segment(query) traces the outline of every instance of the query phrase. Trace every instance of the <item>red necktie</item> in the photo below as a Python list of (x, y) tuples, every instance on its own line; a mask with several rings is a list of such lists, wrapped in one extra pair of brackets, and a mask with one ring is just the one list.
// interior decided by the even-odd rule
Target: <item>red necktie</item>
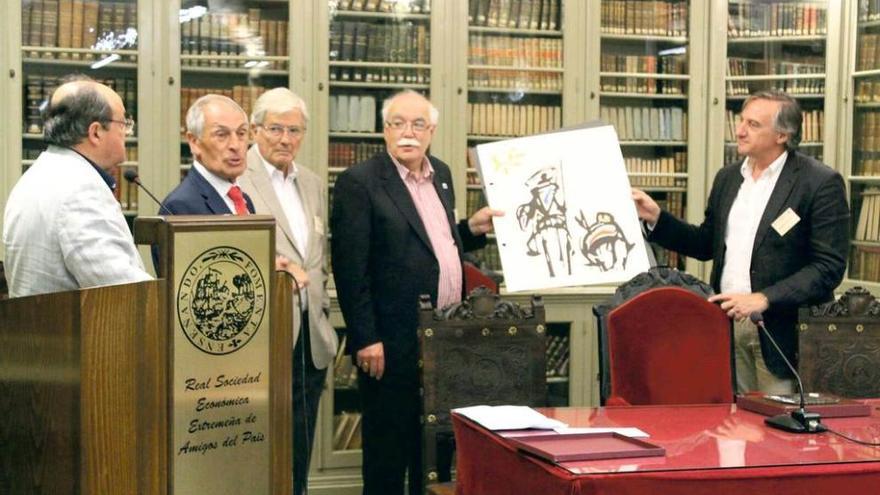
[(236, 215), (248, 215), (249, 213), (245, 199), (241, 190), (238, 185), (233, 185), (229, 190), (227, 194), (232, 200), (235, 207)]

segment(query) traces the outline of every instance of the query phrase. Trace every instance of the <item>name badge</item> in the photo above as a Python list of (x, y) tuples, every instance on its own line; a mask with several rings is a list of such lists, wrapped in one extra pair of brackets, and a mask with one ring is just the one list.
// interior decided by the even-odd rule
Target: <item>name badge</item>
[(324, 234), (324, 223), (321, 217), (317, 216), (314, 216), (314, 229), (317, 234), (322, 235)]
[(793, 228), (800, 221), (800, 217), (790, 208), (787, 208), (771, 225), (774, 230), (781, 236), (783, 236)]

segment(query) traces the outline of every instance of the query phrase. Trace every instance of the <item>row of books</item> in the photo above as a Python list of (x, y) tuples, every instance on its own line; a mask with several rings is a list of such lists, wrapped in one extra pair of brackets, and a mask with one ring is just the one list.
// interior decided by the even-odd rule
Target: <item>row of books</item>
[(362, 414), (355, 412), (342, 411), (341, 413), (334, 416), (333, 450), (345, 450), (360, 449), (362, 444), (361, 436), (362, 424)]
[[(816, 143), (824, 141), (824, 110), (817, 109), (803, 111), (803, 122), (801, 132), (801, 143)], [(725, 141), (731, 143), (736, 142), (736, 129), (740, 122), (739, 114), (731, 110), (727, 110), (725, 116)]]
[(513, 137), (531, 135), (552, 130), (561, 127), (562, 121), (562, 108), (557, 105), (524, 105), (493, 103), (468, 103), (467, 112), (468, 135)]
[(332, 140), (329, 144), (328, 166), (332, 168), (346, 168), (366, 160), (378, 153), (383, 151), (387, 148), (384, 143), (365, 142), (333, 142)]
[(524, 91), (536, 90), (541, 91), (562, 91), (563, 83), (562, 73), (556, 72), (526, 72), (502, 70), (468, 69), (468, 85), (472, 88), (484, 88), (501, 90)]
[(472, 253), (477, 260), (480, 266), (493, 271), (501, 272), (502, 268), (497, 243), (494, 239), (490, 239), (485, 246), (485, 247)]
[(795, 59), (798, 61), (788, 60), (773, 60), (737, 57), (727, 57), (727, 76), (772, 75), (805, 74), (824, 74), (825, 70), (824, 58), (813, 57), (801, 58)]
[(604, 106), (600, 106), (600, 120), (615, 126), (620, 141), (684, 141), (687, 134), (687, 115), (681, 107), (646, 107), (624, 106)]
[(873, 282), (880, 282), (880, 246), (854, 246), (854, 252), (849, 264), (849, 278)]
[(817, 35), (826, 34), (827, 18), (827, 10), (825, 6), (817, 3), (776, 2), (772, 3), (747, 1), (743, 2), (737, 2), (731, 1), (728, 5), (729, 10), (728, 23), (728, 36), (732, 38), (740, 37)]
[(653, 158), (629, 157), (624, 158), (625, 166), (628, 174), (631, 174), (629, 178), (632, 187), (686, 187), (686, 178), (674, 178), (670, 174), (687, 172), (687, 153), (682, 151), (672, 154), (674, 156)]
[(880, 80), (857, 80), (855, 86), (854, 102), (861, 103), (880, 102)]
[(861, 34), (858, 46), (858, 53), (856, 70), (871, 70), (880, 67), (880, 51), (877, 46), (880, 45), (880, 34)]
[(688, 30), (688, 0), (604, 0), (601, 6), (601, 28), (603, 33), (612, 34), (629, 34), (677, 36), (687, 36)]
[(569, 335), (554, 335), (548, 334), (546, 338), (546, 349), (545, 353), (546, 365), (546, 377), (569, 377), (570, 341)]
[(560, 20), (562, 0), (469, 0), (468, 23), (473, 26), (526, 29), (553, 30), (559, 29), (561, 25)]
[(125, 180), (123, 175), (129, 167), (120, 166), (111, 169), (111, 173), (116, 181), (117, 186), (114, 191), (114, 195), (119, 202), (122, 210), (137, 210), (138, 206), (138, 186)]
[(342, 95), (330, 95), (329, 100), (329, 128), (331, 132), (365, 132), (369, 133), (376, 132), (377, 124), (377, 106), (375, 97), (368, 95)]
[[(254, 57), (271, 56), (288, 56), (288, 22), (284, 20), (274, 20), (262, 18), (263, 12), (258, 8), (251, 8), (245, 13), (228, 12), (222, 13), (209, 13), (181, 24), (181, 43), (182, 65), (189, 66), (250, 67), (255, 62), (247, 60), (231, 60), (222, 57), (245, 55)], [(280, 68), (287, 66), (282, 62), (270, 62), (265, 67)], [(186, 58), (191, 55), (211, 56), (215, 59), (198, 59)]]
[[(669, 192), (664, 194), (652, 193), (652, 195), (660, 207), (674, 216), (681, 219), (685, 219), (685, 193), (681, 192)], [(667, 250), (654, 245), (654, 253), (658, 266), (668, 266), (683, 269), (684, 265), (685, 257), (675, 251)]]
[(866, 22), (876, 20), (880, 20), (880, 0), (859, 0), (858, 7), (858, 20), (861, 22)]
[(855, 114), (855, 125), (856, 131), (853, 144), (854, 150), (871, 153), (880, 154), (880, 110), (875, 111), (861, 112)]
[(880, 187), (868, 187), (862, 193), (862, 200), (856, 225), (854, 240), (861, 241), (880, 242)]
[(481, 208), (487, 205), (486, 199), (482, 189), (468, 188), (466, 196), (466, 204), (467, 218), (469, 218)]
[[(24, 92), (24, 132), (34, 134), (42, 133), (43, 129), (42, 110), (59, 84), (59, 78), (54, 76), (29, 75), (25, 76)], [(110, 79), (98, 79), (98, 81), (114, 89), (121, 97), (127, 113), (136, 120), (137, 116), (137, 81), (133, 78), (114, 78)]]
[(485, 65), (534, 68), (541, 67), (561, 68), (563, 64), (562, 52), (563, 48), (562, 39), (558, 38), (528, 38), (509, 36), (470, 34), (469, 38), (468, 53), (468, 63), (474, 65)]
[(854, 157), (852, 170), (852, 174), (856, 176), (880, 176), (880, 152), (857, 152)]
[(336, 0), (336, 13), (343, 11), (368, 12), (425, 14), (430, 13), (432, 0), (409, 0), (405, 1), (393, 0)]
[(186, 127), (185, 116), (190, 106), (199, 98), (208, 94), (217, 94), (229, 97), (239, 104), (250, 119), (251, 113), (256, 100), (260, 95), (266, 91), (266, 87), (253, 85), (234, 85), (232, 89), (224, 88), (191, 88), (185, 87), (181, 88), (180, 116), (181, 130), (181, 134), (184, 135), (186, 131)]
[(727, 96), (746, 96), (751, 94), (756, 91), (764, 89), (774, 89), (786, 92), (792, 95), (816, 95), (825, 93), (825, 79), (788, 79), (786, 80), (764, 81), (727, 81), (726, 86)]
[[(22, 8), (22, 45), (29, 46), (67, 48), (86, 48), (97, 49), (98, 41), (107, 37), (116, 38), (123, 35), (130, 28), (137, 29), (137, 5), (133, 2), (120, 2), (92, 0), (30, 0), (21, 2)], [(44, 58), (77, 59), (93, 59), (95, 54), (61, 53), (42, 53)], [(132, 40), (132, 45), (124, 48), (132, 49), (136, 47), (136, 37)]]
[(687, 54), (679, 54), (662, 56), (650, 55), (627, 55), (603, 53), (600, 59), (600, 72), (617, 72), (651, 74), (688, 74), (688, 59)]
[(346, 352), (346, 340), (347, 336), (343, 333), (341, 337), (340, 342), (334, 362), (334, 388), (352, 388), (356, 387), (357, 381), (357, 368), (355, 367), (351, 358)]
[[(330, 37), (329, 56), (330, 62), (365, 62), (402, 64), (430, 64), (430, 45), (428, 37), (428, 26), (422, 23), (405, 22), (392, 24), (379, 24), (363, 22), (331, 21), (329, 31)], [(427, 83), (428, 70), (390, 71), (381, 68), (359, 67), (331, 67), (330, 80), (365, 82), (386, 82)]]

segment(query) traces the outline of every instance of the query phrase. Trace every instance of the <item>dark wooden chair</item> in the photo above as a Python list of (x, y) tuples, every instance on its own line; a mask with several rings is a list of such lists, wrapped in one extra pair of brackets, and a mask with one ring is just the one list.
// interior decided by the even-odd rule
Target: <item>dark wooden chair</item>
[(851, 398), (880, 397), (880, 302), (868, 291), (861, 287), (855, 287), (846, 291), (838, 300), (811, 307), (804, 307), (799, 310), (799, 368), (805, 391), (830, 393)]
[(425, 485), (434, 487), (433, 483), (450, 481), (454, 446), (450, 413), (451, 409), (476, 405), (525, 405), (537, 407), (546, 405), (546, 356), (544, 308), (540, 297), (534, 296), (528, 309), (503, 299), (485, 288), (478, 288), (462, 302), (440, 310), (434, 309), (428, 296), (422, 296), (418, 334), (420, 345), (420, 364), (423, 416), (423, 462)]
[[(642, 273), (620, 286), (609, 301), (593, 308), (598, 325), (600, 396), (602, 404), (718, 402), (721, 396), (728, 402), (732, 402), (734, 387), (732, 341), (730, 324), (720, 309), (705, 300), (714, 293), (710, 286), (690, 275), (671, 268), (659, 267)], [(711, 383), (690, 383), (700, 389), (683, 390), (688, 386), (680, 382), (669, 383), (670, 389), (659, 390), (649, 384), (659, 384), (658, 377), (665, 376), (670, 380), (681, 380), (675, 377), (688, 377), (688, 367), (681, 354), (686, 349), (693, 350), (695, 355), (686, 359), (715, 364), (718, 369)], [(611, 327), (615, 327), (616, 352), (611, 349)], [(707, 339), (704, 332), (712, 331), (720, 340)], [(659, 288), (676, 288), (679, 290), (656, 292), (643, 296)], [(710, 378), (710, 374), (701, 372), (693, 378)], [(617, 379), (617, 390), (612, 390), (615, 375)], [(616, 374), (612, 367), (614, 362), (618, 365)], [(682, 346), (690, 341), (695, 345)], [(697, 356), (702, 351), (706, 357)], [(692, 338), (686, 334), (693, 331)]]

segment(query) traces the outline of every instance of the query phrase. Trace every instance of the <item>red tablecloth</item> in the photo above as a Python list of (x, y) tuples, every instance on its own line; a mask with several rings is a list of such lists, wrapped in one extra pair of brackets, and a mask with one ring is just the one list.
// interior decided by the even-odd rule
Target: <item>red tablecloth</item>
[[(663, 457), (569, 462), (560, 467), (516, 451), (504, 437), (510, 433), (493, 433), (460, 416), (453, 415), (457, 449), (457, 494), (462, 495), (523, 494), (652, 495), (669, 494), (756, 495), (880, 493), (880, 448), (857, 445), (828, 433), (816, 435), (797, 435), (769, 429), (763, 423), (764, 417), (729, 405), (708, 406), (608, 408), (564, 408), (543, 410), (549, 416), (558, 418), (574, 426), (636, 426), (649, 433), (651, 442), (664, 447), (668, 453)], [(871, 417), (827, 419), (823, 421), (831, 428), (864, 441), (880, 442), (880, 415), (875, 401)]]

